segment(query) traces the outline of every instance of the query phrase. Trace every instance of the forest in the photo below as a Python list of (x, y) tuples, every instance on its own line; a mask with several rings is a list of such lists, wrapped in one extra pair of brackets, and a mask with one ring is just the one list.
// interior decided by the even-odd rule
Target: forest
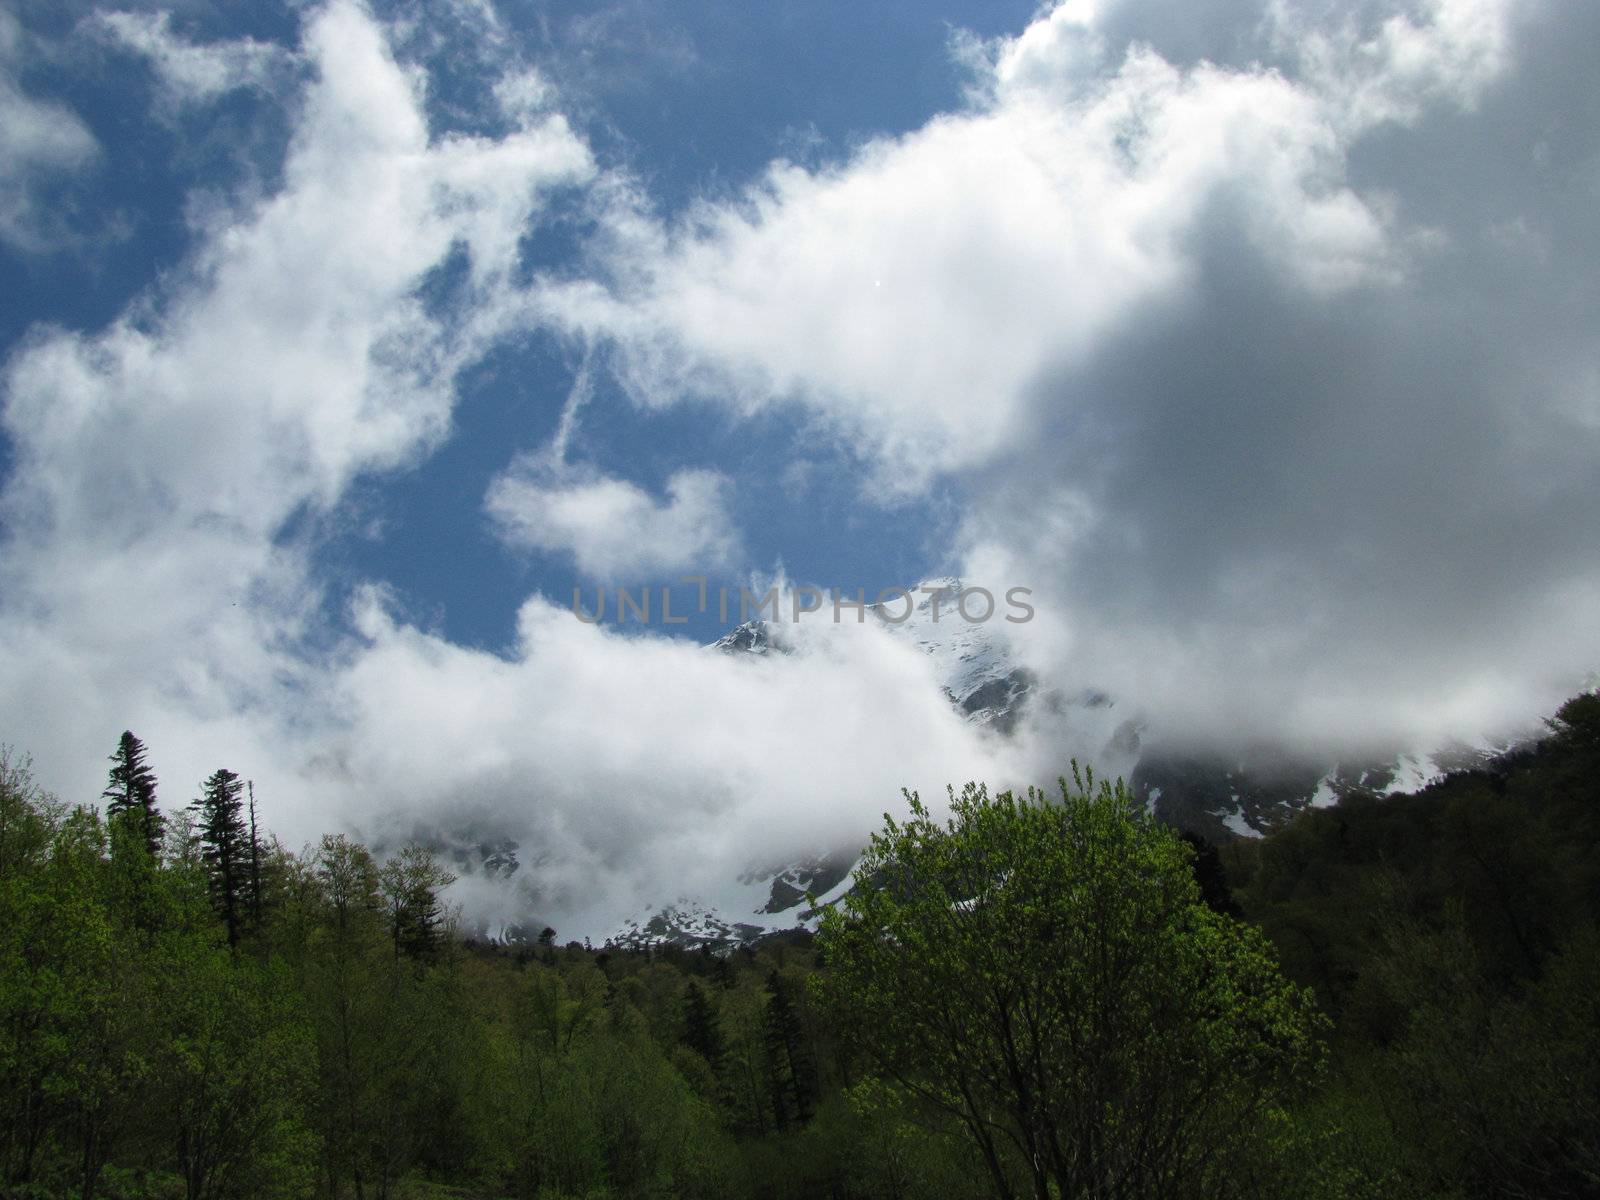
[(273, 839), (250, 787), (220, 768), (186, 807), (161, 798), (142, 741), (124, 733), (97, 804), (44, 794), (22, 755), (0, 757), (0, 1195), (7, 1197), (703, 1198), (1532, 1197), (1600, 1197), (1600, 695), (1563, 705), (1545, 739), (1405, 797), (1347, 792), (1335, 806), (1304, 811), (1264, 838), (1213, 847), (1148, 821), (1120, 786), (1077, 770), (1048, 793), (951, 792), (948, 816), (909, 795), (909, 815), (874, 834), (849, 895), (818, 927), (719, 951), (562, 945), (554, 929), (513, 944), (471, 936), (448, 906), (449, 872), (424, 845), (382, 856), (336, 832), (297, 852)]

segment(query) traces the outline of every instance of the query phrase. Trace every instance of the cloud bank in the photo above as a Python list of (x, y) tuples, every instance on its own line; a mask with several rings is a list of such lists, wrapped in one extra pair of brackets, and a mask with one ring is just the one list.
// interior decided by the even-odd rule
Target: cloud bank
[(1348, 9), (1293, 3), (1210, 5), (1204, 48), (1168, 4), (1066, 2), (1011, 40), (959, 43), (973, 71), (971, 107), (819, 171), (780, 163), (734, 202), (704, 205), (679, 224), (624, 226), (605, 281), (581, 280), (550, 299), (549, 319), (616, 339), (641, 403), (721, 402), (737, 413), (774, 405), (804, 408), (843, 439), (871, 445), (875, 489), (960, 485), (969, 505), (961, 542), (965, 573), (1034, 585), (1042, 608), (1034, 652), (1048, 672), (1134, 699), (1159, 725), (1200, 738), (1281, 737), (1308, 744), (1425, 738), (1527, 718), (1571, 688), (1600, 655), (1600, 554), (1580, 514), (1599, 511), (1600, 335), (1595, 318), (1596, 93), (1582, 52), (1600, 25), (1569, 6), (1460, 0)]

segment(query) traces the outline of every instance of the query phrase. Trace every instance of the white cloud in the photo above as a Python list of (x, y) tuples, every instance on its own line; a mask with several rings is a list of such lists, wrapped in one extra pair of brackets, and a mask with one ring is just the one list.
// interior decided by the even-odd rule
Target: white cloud
[[(996, 750), (958, 722), (916, 652), (866, 637), (776, 665), (744, 661), (652, 636), (619, 638), (535, 597), (523, 608), (520, 644), (505, 657), (460, 647), (393, 616), (376, 588), (361, 593), (352, 629), (327, 628), (310, 543), (284, 534), (295, 513), (331, 510), (355, 478), (413, 461), (448, 430), (456, 371), (482, 353), (523, 304), (509, 289), (518, 238), (536, 225), (547, 192), (592, 178), (589, 152), (525, 82), (510, 90), (523, 123), (498, 140), (429, 135), (418, 76), (391, 56), (383, 29), (355, 4), (335, 3), (308, 16), (301, 53), (315, 71), (302, 94), (280, 189), (209, 227), (193, 262), (100, 333), (36, 329), (4, 371), (4, 423), (16, 457), (4, 496), (5, 540), (0, 551), (0, 725), (69, 800), (90, 800), (104, 787), (104, 757), (124, 727), (148, 741), (166, 805), (179, 806), (219, 763), (253, 778), (269, 824), (292, 842), (346, 825), (383, 839), (423, 827), (490, 828), (520, 840), (524, 861), (543, 860), (538, 911), (567, 931), (598, 934), (652, 895), (726, 885), (763, 852), (861, 834), (907, 782), (937, 790), (946, 780), (1000, 771)], [(561, 438), (541, 474), (527, 463), (499, 485), (508, 518), (529, 536), (530, 502), (596, 570), (639, 569), (727, 553), (732, 536), (721, 479), (709, 471), (674, 474), (664, 499), (567, 465)], [(459, 245), (470, 255), (462, 303), (435, 314), (416, 297), (420, 282)]]
[(882, 468), (873, 484), (917, 491), (939, 472), (978, 467), (1031, 433), (1039, 416), (1033, 381), (1064, 363), (1082, 361), (1126, 324), (1190, 284), (1206, 224), (1229, 219), (1276, 270), (1316, 290), (1333, 292), (1402, 275), (1408, 247), (1395, 239), (1382, 197), (1364, 196), (1347, 182), (1339, 116), (1318, 93), (1272, 70), (1172, 64), (1144, 47), (1106, 48), (1076, 4), (1045, 16), (1015, 41), (996, 47), (988, 100), (975, 110), (935, 119), (914, 134), (870, 143), (845, 164), (812, 171), (781, 162), (735, 203), (707, 204), (665, 231), (638, 217), (639, 205), (616, 208), (609, 290), (584, 282), (553, 295), (543, 315), (591, 336), (611, 335), (624, 350), (624, 379), (644, 403), (664, 403), (712, 392), (740, 410), (796, 401), (875, 450)]
[[(623, 382), (642, 404), (716, 401), (738, 412), (795, 406), (867, 453), (869, 498), (958, 483), (971, 508), (962, 545), (1037, 589), (1056, 617), (1049, 668), (1167, 712), (1172, 724), (1325, 740), (1437, 734), (1469, 708), (1485, 724), (1536, 712), (1600, 657), (1600, 634), (1581, 603), (1600, 562), (1565, 533), (1564, 513), (1600, 502), (1577, 464), (1600, 447), (1575, 412), (1594, 412), (1593, 231), (1592, 82), (1568, 48), (1594, 34), (1593, 18), (1570, 7), (1467, 0), (1343, 7), (1284, 2), (1228, 5), (1230, 60), (1168, 55), (1128, 31), (1167, 20), (1167, 5), (1073, 0), (1044, 13), (1017, 38), (957, 45), (975, 79), (968, 108), (815, 171), (780, 162), (744, 194), (661, 226), (640, 198), (614, 203), (605, 276), (551, 292), (540, 315), (590, 339), (613, 338)], [(1540, 253), (1507, 254), (1504, 229)]]
[(594, 171), (588, 151), (556, 114), (531, 116), (502, 138), (430, 137), (421, 109), (421, 81), (392, 58), (380, 27), (356, 4), (336, 2), (308, 16), (302, 53), (315, 72), (302, 97), (280, 189), (210, 230), (191, 261), (97, 334), (37, 328), (5, 366), (3, 419), (15, 458), (4, 495), (5, 541), (0, 560), (0, 634), (7, 734), (45, 760), (79, 764), (74, 798), (84, 798), (106, 735), (130, 724), (155, 744), (179, 744), (178, 786), (209, 771), (208, 757), (271, 744), (274, 712), (299, 721), (317, 709), (315, 670), (296, 650), (320, 601), (302, 546), (274, 544), (292, 513), (328, 509), (356, 476), (408, 463), (448, 431), (455, 372), (482, 352), (488, 335), (475, 321), (428, 313), (416, 293), (424, 278), (458, 245), (469, 251), (468, 308), (490, 313), (515, 261), (516, 245), (552, 189), (580, 183)]
[(666, 500), (657, 500), (634, 483), (585, 471), (551, 471), (539, 462), (525, 460), (494, 481), (485, 505), (503, 537), (510, 545), (570, 553), (581, 573), (597, 580), (625, 580), (646, 578), (680, 570), (712, 571), (730, 563), (738, 539), (726, 504), (730, 481), (717, 471), (685, 470), (674, 473), (665, 484)]
[(540, 858), (541, 910), (563, 930), (601, 935), (644, 905), (696, 894), (712, 900), (754, 863), (862, 838), (906, 786), (919, 787), (935, 804), (950, 779), (1014, 777), (1014, 754), (965, 727), (934, 683), (929, 662), (911, 646), (874, 627), (845, 624), (785, 657), (731, 656), (671, 639), (621, 635), (535, 597), (522, 607), (517, 648), (506, 658), (466, 649), (398, 622), (371, 596), (359, 617), (369, 642), (335, 681), (347, 732), (331, 740), (352, 792), (338, 804), (375, 833), (405, 828), (406, 820), (515, 837), (525, 861)]
[(172, 32), (170, 12), (152, 11), (96, 11), (86, 23), (90, 30), (127, 49), (149, 59), (161, 83), (166, 103), (174, 107), (208, 101), (233, 90), (250, 86), (270, 90), (294, 63), (293, 56), (282, 47), (248, 38), (200, 45)]
[(1509, 68), (1512, 6), (1508, 0), (1425, 0), (1412, 12), (1362, 11), (1359, 6), (1330, 28), (1286, 0), (1274, 0), (1269, 7), (1269, 21), (1277, 51), (1295, 61), (1304, 77), (1342, 117), (1342, 123), (1353, 133), (1385, 122), (1414, 123), (1430, 104), (1444, 103), (1471, 110), (1484, 90)]
[(734, 564), (740, 541), (728, 506), (731, 481), (716, 470), (682, 469), (669, 476), (665, 486), (666, 498), (659, 501), (637, 485), (567, 461), (581, 413), (593, 397), (595, 371), (592, 355), (586, 355), (575, 377), (550, 443), (539, 451), (521, 455), (489, 484), (484, 507), (502, 540), (511, 547), (569, 553), (581, 574), (602, 581), (647, 580), (680, 571), (711, 572)]
[(55, 239), (59, 223), (39, 194), (43, 184), (83, 170), (97, 162), (101, 150), (91, 131), (75, 113), (63, 105), (26, 94), (18, 78), (30, 40), (11, 11), (0, 9), (0, 163), (0, 240), (27, 253), (46, 250)]

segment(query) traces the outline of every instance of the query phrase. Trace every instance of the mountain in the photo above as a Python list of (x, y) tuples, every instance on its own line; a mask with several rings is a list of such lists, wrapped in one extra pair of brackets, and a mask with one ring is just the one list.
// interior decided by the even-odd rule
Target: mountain
[[(768, 864), (744, 872), (738, 881), (744, 891), (743, 899), (720, 910), (684, 896), (642, 917), (625, 921), (607, 941), (626, 948), (665, 945), (694, 948), (707, 944), (717, 947), (750, 942), (764, 935), (814, 923), (822, 908), (843, 896), (851, 884), (851, 874), (858, 859), (858, 847), (811, 853), (789, 862)], [(807, 899), (808, 893), (818, 898), (815, 907)]]
[[(933, 659), (939, 684), (952, 704), (969, 722), (1009, 738), (1036, 705), (1084, 735), (1098, 730), (1099, 762), (1126, 772), (1131, 792), (1155, 819), (1213, 842), (1260, 836), (1305, 807), (1328, 806), (1355, 788), (1385, 794), (1417, 791), (1452, 771), (1486, 765), (1513, 745), (1514, 739), (1453, 744), (1423, 752), (1400, 749), (1363, 759), (1328, 762), (1268, 745), (1230, 754), (1168, 748), (1137, 715), (1119, 714), (1114, 698), (1098, 690), (1048, 687), (1030, 670), (1014, 662), (1003, 624), (966, 622), (954, 611), (963, 581), (954, 577), (929, 581), (910, 591), (920, 598), (905, 619), (891, 622), (889, 606), (869, 606), (868, 612)], [(824, 904), (847, 890), (854, 854), (836, 848), (753, 870), (740, 877), (750, 892), (737, 911), (717, 912), (686, 896), (623, 925), (611, 939), (620, 944), (722, 945), (743, 942), (778, 929), (814, 924), (818, 909), (805, 900), (808, 891)], [(782, 655), (793, 651), (785, 626), (753, 620), (737, 626), (707, 648), (729, 654)], [(904, 600), (890, 603), (897, 618)]]
[(1165, 823), (1217, 843), (1235, 837), (1259, 837), (1305, 807), (1328, 807), (1349, 791), (1360, 790), (1382, 795), (1417, 792), (1451, 772), (1485, 766), (1512, 747), (1515, 739), (1471, 745), (1456, 743), (1428, 752), (1396, 752), (1390, 755), (1334, 762), (1289, 754), (1277, 746), (1261, 746), (1233, 755), (1147, 749), (1139, 758), (1129, 778), (1129, 788), (1150, 814)]
[[(1034, 674), (1014, 663), (998, 616), (986, 622), (965, 621), (956, 608), (963, 586), (959, 578), (949, 577), (928, 581), (909, 590), (914, 602), (903, 617), (904, 599), (866, 606), (868, 615), (896, 636), (907, 640), (934, 660), (936, 677), (949, 700), (973, 723), (1006, 734), (1012, 733), (1028, 699), (1038, 688)], [(762, 620), (741, 623), (707, 648), (729, 654), (783, 654), (793, 651), (787, 627)]]
[[(905, 639), (934, 661), (936, 679), (951, 704), (971, 723), (1002, 736), (1011, 736), (1030, 703), (1062, 704), (1061, 697), (1043, 693), (1034, 674), (1013, 661), (1000, 617), (984, 622), (966, 621), (956, 609), (963, 582), (952, 577), (928, 581), (910, 590), (910, 607), (903, 598), (867, 607), (868, 619), (878, 621), (894, 636)], [(859, 846), (815, 848), (788, 861), (755, 865), (739, 877), (746, 896), (737, 905), (718, 910), (692, 897), (681, 897), (623, 923), (609, 940), (623, 946), (670, 944), (687, 947), (745, 942), (770, 932), (813, 924), (821, 906), (838, 898), (848, 888)], [(735, 627), (707, 647), (707, 651), (735, 655), (786, 655), (796, 650), (791, 626), (755, 619)], [(817, 907), (807, 901), (807, 893), (817, 897)]]
[[(866, 609), (891, 635), (907, 641), (932, 660), (937, 681), (951, 705), (970, 723), (1003, 738), (1015, 737), (1026, 719), (1070, 733), (1071, 744), (1095, 746), (1090, 758), (1108, 774), (1124, 774), (1135, 798), (1155, 819), (1213, 842), (1262, 835), (1303, 808), (1331, 805), (1354, 788), (1384, 794), (1416, 791), (1451, 771), (1485, 765), (1512, 745), (1509, 739), (1420, 750), (1404, 748), (1358, 760), (1327, 761), (1268, 745), (1225, 753), (1177, 747), (1103, 691), (1043, 680), (1015, 660), (1003, 619), (977, 623), (962, 619), (955, 606), (964, 585), (959, 578), (942, 578), (911, 588), (911, 608), (901, 599)], [(847, 892), (860, 846), (812, 845), (778, 861), (752, 864), (711, 903), (692, 894), (663, 898), (618, 926), (608, 940), (619, 945), (725, 946), (745, 943), (767, 934), (814, 924), (819, 908)], [(462, 827), (453, 831), (417, 830), (413, 836), (437, 849), (469, 886), (511, 889), (531, 912), (538, 908), (537, 862), (522, 864), (517, 843), (493, 828)], [(708, 654), (784, 656), (797, 651), (794, 626), (757, 620), (738, 625), (703, 649)], [(537, 933), (510, 923), (484, 933), (509, 940)]]

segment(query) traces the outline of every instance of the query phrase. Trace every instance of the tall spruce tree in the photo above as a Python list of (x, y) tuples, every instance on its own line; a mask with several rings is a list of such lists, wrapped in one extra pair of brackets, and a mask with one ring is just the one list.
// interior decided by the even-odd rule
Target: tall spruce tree
[(220, 768), (204, 781), (202, 797), (189, 807), (197, 813), (196, 829), (206, 870), (213, 906), (225, 922), (230, 945), (237, 945), (248, 898), (250, 848), (243, 818), (243, 782), (234, 771)]
[(248, 830), (247, 853), (249, 908), (252, 930), (260, 930), (262, 923), (262, 888), (261, 865), (262, 849), (258, 826), (253, 781), (247, 781), (248, 805)]
[(717, 1015), (704, 988), (695, 980), (690, 980), (685, 995), (683, 1015), (684, 1027), (683, 1041), (688, 1047), (701, 1055), (714, 1069), (721, 1065), (725, 1047)]
[(130, 731), (124, 731), (119, 740), (117, 748), (109, 760), (113, 764), (108, 776), (108, 785), (102, 795), (107, 802), (106, 812), (109, 821), (124, 819), (133, 824), (152, 858), (159, 856), (164, 828), (164, 818), (155, 804), (156, 777), (145, 760), (146, 747), (142, 741)]
[(814, 1113), (816, 1094), (816, 1072), (807, 1036), (785, 979), (774, 969), (768, 976), (766, 986), (769, 996), (764, 1019), (767, 1063), (774, 1115), (780, 1131), (794, 1122), (806, 1124)]

